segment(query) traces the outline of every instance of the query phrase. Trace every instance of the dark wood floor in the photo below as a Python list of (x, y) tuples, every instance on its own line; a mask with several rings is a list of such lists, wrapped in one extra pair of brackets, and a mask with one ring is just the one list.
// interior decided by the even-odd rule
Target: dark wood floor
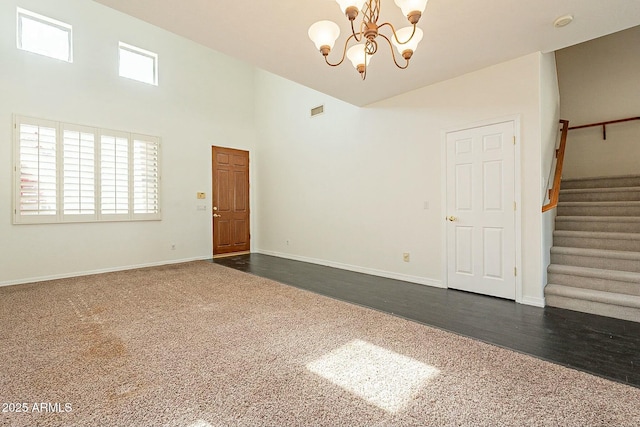
[(215, 263), (345, 301), (368, 307), (503, 347), (634, 386), (640, 388), (640, 324), (626, 321), (555, 308), (540, 308), (518, 304), (511, 301), (453, 290), (436, 288), (363, 274), (260, 254), (252, 254), (216, 259)]

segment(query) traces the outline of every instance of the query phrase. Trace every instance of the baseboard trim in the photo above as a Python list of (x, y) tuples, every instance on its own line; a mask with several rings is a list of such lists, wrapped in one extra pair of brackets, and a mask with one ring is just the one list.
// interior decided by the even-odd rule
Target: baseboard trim
[(17, 285), (22, 284), (34, 283), (46, 281), (76, 277), (113, 272), (160, 266), (165, 265), (176, 264), (194, 261), (206, 260), (210, 260), (212, 256), (208, 255), (209, 256), (203, 256), (187, 258), (175, 260), (168, 260), (156, 262), (132, 265), (85, 271), (59, 274), (55, 275), (26, 278), (16, 280), (0, 282), (0, 287)]
[(523, 296), (521, 301), (520, 302), (521, 304), (539, 307), (544, 308), (545, 306), (545, 302), (544, 298), (540, 298)]
[(424, 277), (409, 275), (364, 267), (341, 263), (325, 260), (307, 257), (260, 249), (257, 249), (253, 252), (272, 256), (319, 265), (376, 276), (381, 277), (429, 286), (441, 288), (446, 288), (441, 281)]

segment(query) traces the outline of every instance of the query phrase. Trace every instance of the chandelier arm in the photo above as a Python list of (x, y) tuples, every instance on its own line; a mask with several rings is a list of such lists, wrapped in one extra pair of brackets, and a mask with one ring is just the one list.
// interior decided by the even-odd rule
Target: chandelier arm
[(326, 63), (330, 66), (335, 67), (341, 65), (344, 61), (346, 57), (347, 47), (350, 40), (356, 38), (354, 33), (354, 35), (349, 36), (345, 42), (343, 50), (343, 52), (341, 60), (337, 63), (332, 63), (328, 61), (328, 56), (324, 56), (325, 60)]
[(391, 51), (393, 60), (396, 66), (401, 69), (406, 69), (409, 65), (409, 59), (406, 59), (406, 64), (403, 66), (398, 63), (396, 59), (395, 53), (390, 39), (386, 36), (383, 34), (378, 34), (387, 41)]
[(385, 22), (378, 27), (379, 29), (385, 26), (389, 26), (391, 29), (394, 38), (398, 44), (403, 45), (409, 42), (414, 36), (416, 32), (417, 25), (413, 23), (413, 30), (409, 38), (405, 41), (401, 41), (398, 39), (395, 27), (390, 23), (389, 22)]
[[(356, 42), (360, 42), (362, 39), (362, 33), (363, 35), (362, 26), (362, 22), (361, 25), (360, 31), (361, 32), (357, 33), (355, 31), (353, 20), (349, 22), (351, 23), (352, 35), (353, 37)], [(360, 36), (360, 38), (358, 38), (358, 33)]]

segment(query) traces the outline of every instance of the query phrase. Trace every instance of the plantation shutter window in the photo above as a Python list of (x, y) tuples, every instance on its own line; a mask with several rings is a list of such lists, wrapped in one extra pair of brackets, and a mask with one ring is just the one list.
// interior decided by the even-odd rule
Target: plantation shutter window
[(63, 133), (63, 215), (96, 215), (96, 202), (95, 198), (96, 188), (96, 181), (95, 172), (96, 168), (95, 137), (96, 131), (92, 129), (83, 130), (78, 127), (65, 126)]
[(159, 198), (159, 187), (160, 183), (159, 164), (159, 142), (155, 139), (147, 138), (133, 137), (133, 200), (134, 216), (141, 214), (156, 215), (160, 213)]
[(160, 141), (158, 137), (45, 120), (14, 115), (14, 173), (13, 224), (118, 221), (161, 220), (160, 194), (161, 190)]
[[(57, 135), (55, 124), (17, 123), (16, 128), (18, 132), (18, 174), (19, 178), (18, 189), (18, 205), (16, 209), (16, 216), (22, 218), (24, 222), (34, 222), (24, 217), (35, 216), (44, 216), (56, 218), (57, 213), (57, 169), (56, 165)], [(47, 222), (47, 220), (39, 219), (38, 222)]]
[(103, 135), (101, 137), (101, 214), (106, 215), (127, 215), (129, 212), (129, 142), (128, 137)]

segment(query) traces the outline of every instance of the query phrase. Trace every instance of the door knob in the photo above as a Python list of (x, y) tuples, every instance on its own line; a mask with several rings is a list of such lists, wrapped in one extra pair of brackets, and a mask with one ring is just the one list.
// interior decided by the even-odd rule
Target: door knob
[(214, 218), (218, 218), (222, 216), (223, 215), (215, 214), (214, 212), (213, 216)]
[(218, 209), (218, 208), (214, 206), (213, 209), (215, 211), (219, 210)]
[(450, 216), (446, 218), (448, 221), (452, 222), (457, 221), (457, 217), (454, 216)]

